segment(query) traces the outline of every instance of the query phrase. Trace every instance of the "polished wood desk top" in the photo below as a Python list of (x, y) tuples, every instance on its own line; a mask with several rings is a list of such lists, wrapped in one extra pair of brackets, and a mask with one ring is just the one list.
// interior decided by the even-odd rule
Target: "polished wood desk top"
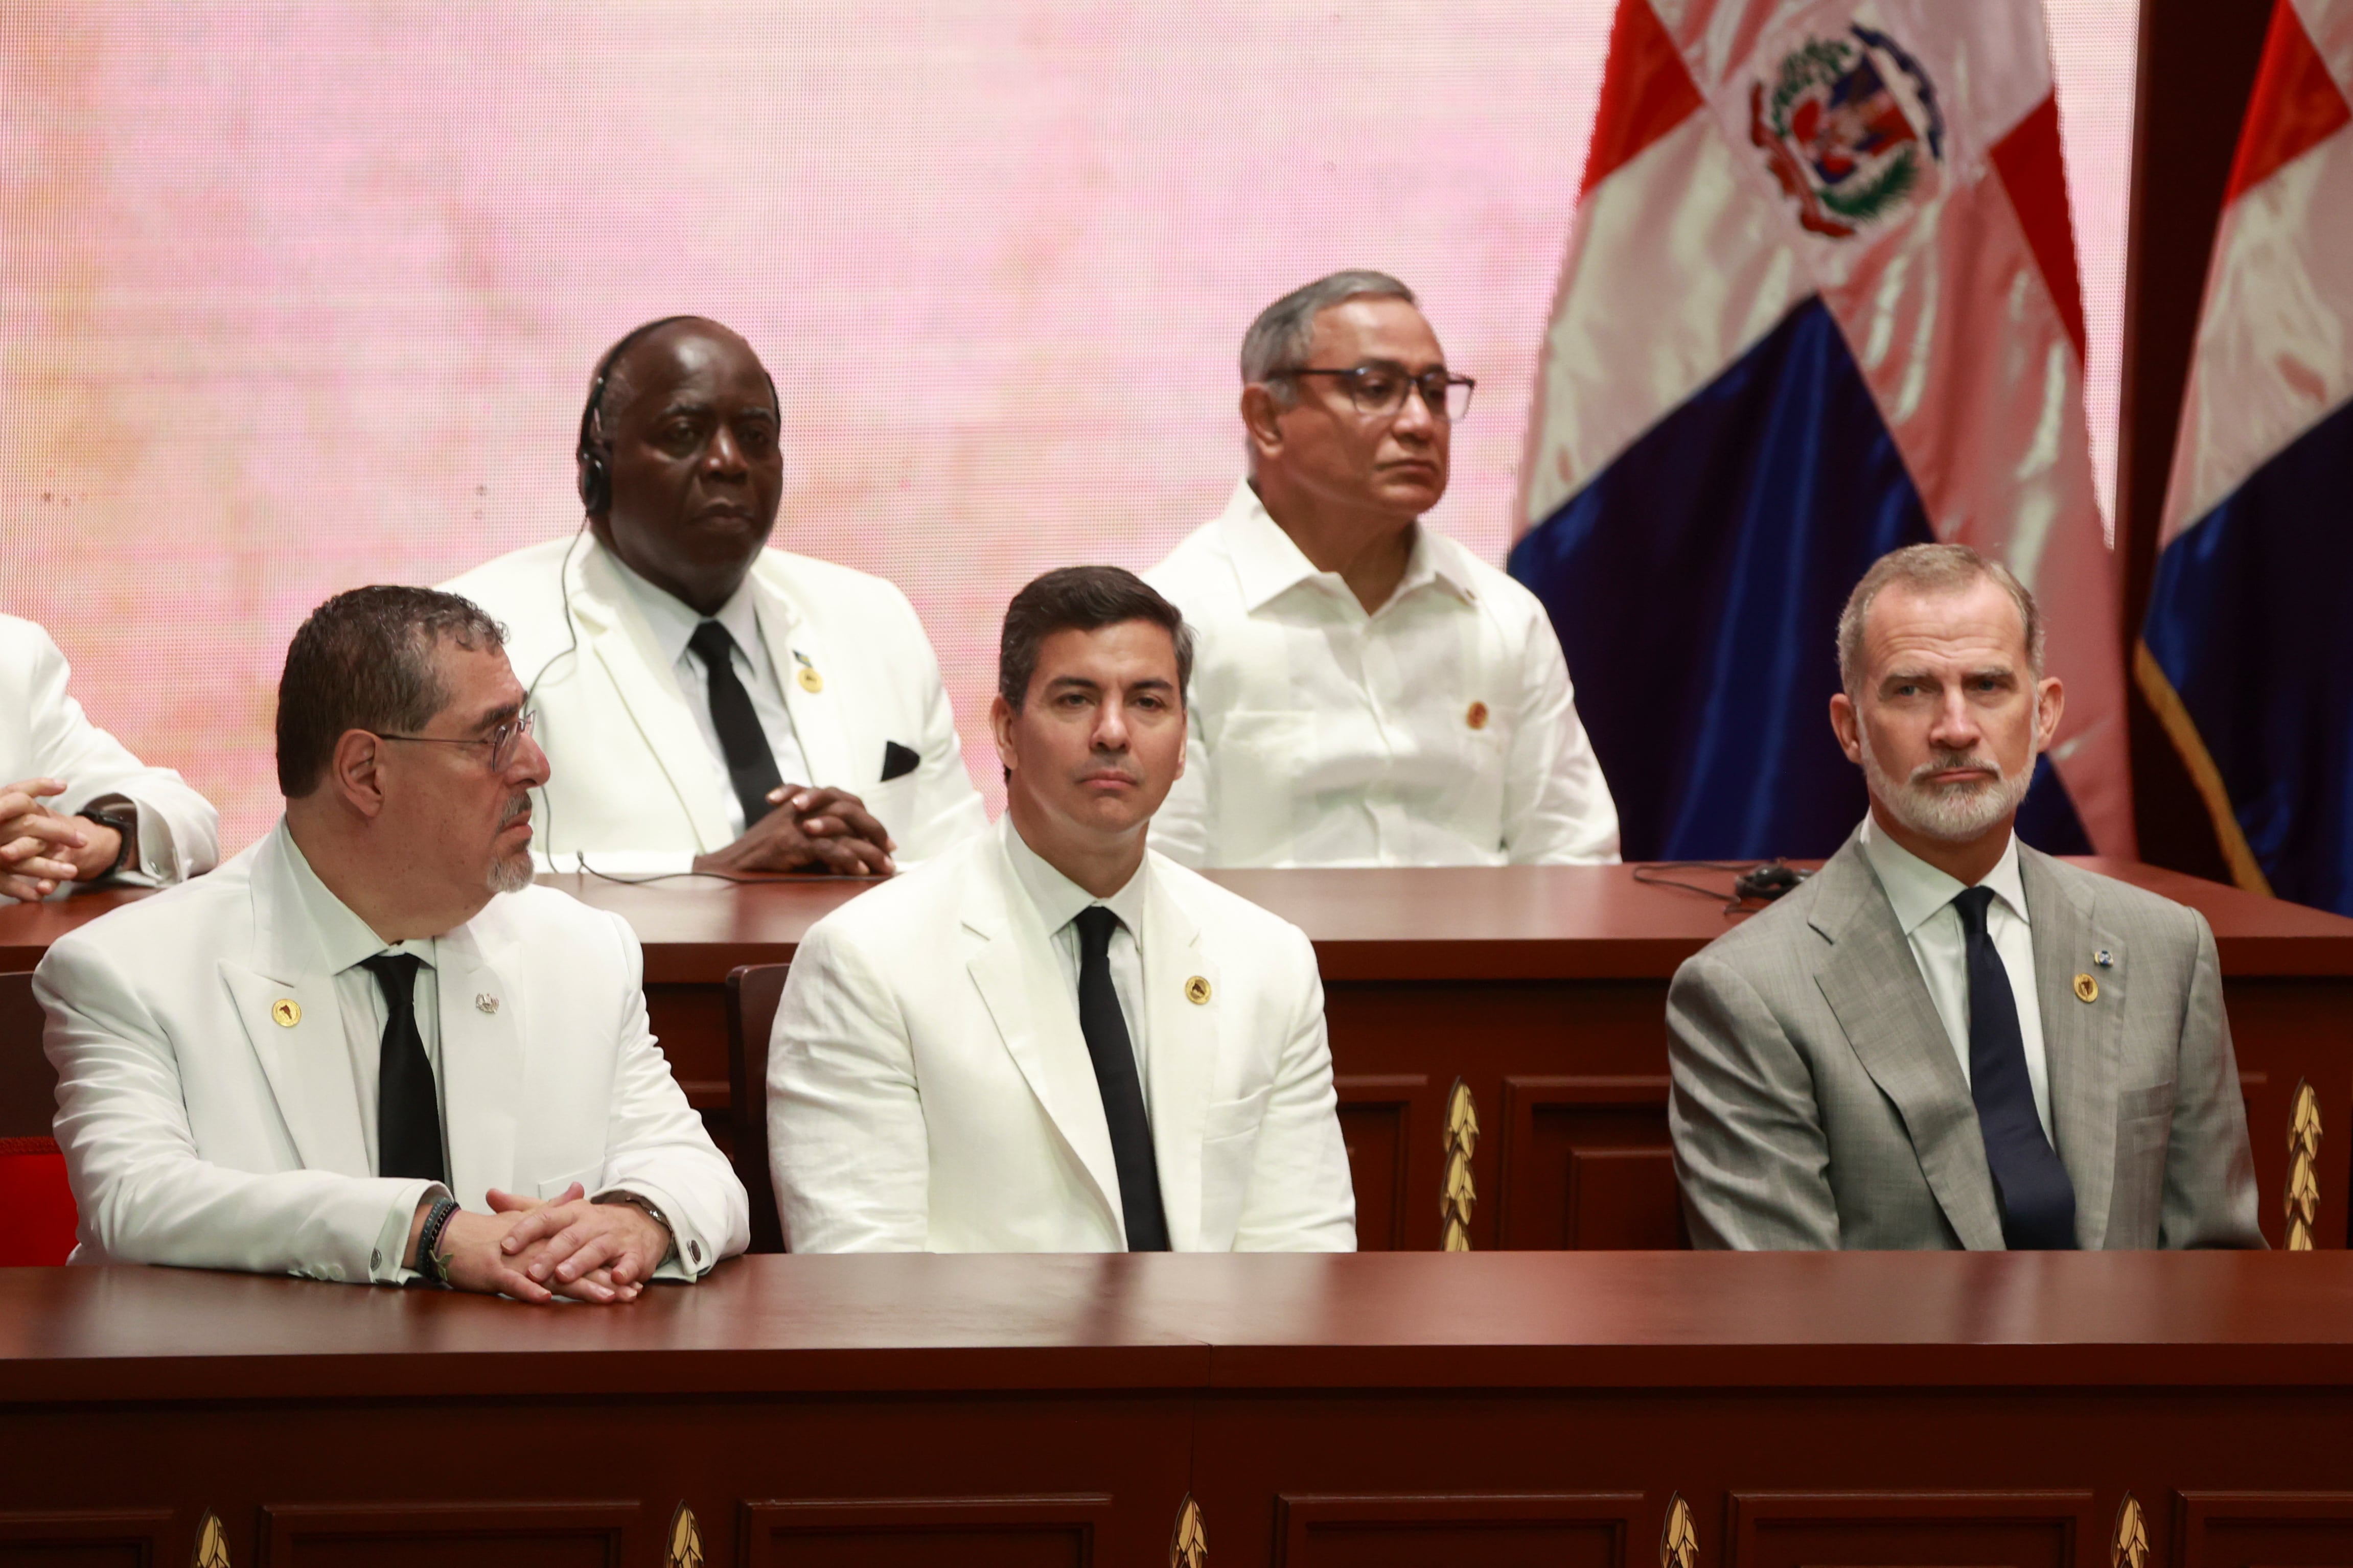
[[(1440, 980), (1660, 979), (1736, 921), (1715, 898), (1636, 880), (1634, 866), (1219, 871), (1214, 879), (1302, 927), (1314, 942), (1325, 980)], [(783, 877), (738, 882), (686, 877), (625, 881), (573, 873), (543, 877), (541, 881), (626, 918), (646, 946), (649, 984), (716, 984), (736, 964), (787, 962), (810, 924), (875, 882), (819, 877)], [(2353, 975), (2353, 920), (2136, 862), (2078, 857), (2072, 862), (2198, 908), (2215, 929), (2222, 968), (2229, 975)], [(0, 971), (31, 968), (57, 935), (144, 893), (113, 890), (79, 895), (58, 903), (0, 908)], [(1730, 874), (1669, 870), (1662, 874), (1729, 892)]]
[(2353, 1254), (1731, 1254), (1526, 1252), (1470, 1254), (750, 1257), (731, 1261), (696, 1288), (663, 1286), (628, 1309), (545, 1308), (462, 1295), (141, 1267), (0, 1270), (0, 1406), (49, 1402), (267, 1397), (1114, 1388), (1237, 1389), (1615, 1387), (2353, 1386)]

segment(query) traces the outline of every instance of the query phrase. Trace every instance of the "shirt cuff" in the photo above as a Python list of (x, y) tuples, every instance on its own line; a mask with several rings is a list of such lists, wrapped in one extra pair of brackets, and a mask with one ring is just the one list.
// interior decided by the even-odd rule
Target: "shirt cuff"
[(430, 1278), (421, 1270), (403, 1266), (402, 1261), (417, 1208), (429, 1198), (438, 1201), (452, 1196), (442, 1184), (417, 1178), (402, 1185), (399, 1196), (388, 1211), (370, 1257), (370, 1279), (373, 1283), (403, 1285)]

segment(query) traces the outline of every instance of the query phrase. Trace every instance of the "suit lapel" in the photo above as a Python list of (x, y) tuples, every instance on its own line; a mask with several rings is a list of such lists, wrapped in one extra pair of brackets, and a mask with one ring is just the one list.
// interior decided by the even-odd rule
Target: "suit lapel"
[(1087, 1046), (1078, 1022), (1075, 996), (1064, 982), (1046, 933), (1029, 900), (1018, 890), (1001, 844), (974, 858), (964, 924), (986, 943), (966, 963), (1002, 1041), (1051, 1122), (1084, 1168), (1099, 1200), (1124, 1228), (1116, 1172), (1105, 1115)]
[(703, 851), (714, 850), (730, 842), (726, 805), (705, 743), (668, 664), (601, 546), (584, 551), (567, 585), (583, 637), (612, 681), (624, 708), (674, 791)]
[[(332, 977), (322, 973), (285, 849), (281, 824), (256, 858), (250, 892), (255, 937), (248, 964), (223, 959), (217, 968), (234, 1001), (237, 1016), (265, 1074), (304, 1168), (359, 1177), (371, 1174), (344, 1027)], [(292, 1025), (280, 1023), (280, 1001), (294, 1004)]]
[[(1165, 878), (1151, 873), (1142, 945), (1146, 1061), (1150, 1089), (1150, 1115), (1165, 1215), (1173, 1250), (1198, 1249), (1203, 1215), (1202, 1139), (1219, 1048), (1219, 975), (1200, 945), (1198, 928), (1168, 891)], [(1198, 1004), (1189, 999), (1187, 984), (1197, 977), (1208, 983), (1207, 1000)]]
[[(754, 611), (810, 777), (799, 783), (859, 790), (869, 774), (880, 775), (880, 752), (862, 771), (856, 767), (843, 723), (841, 680), (847, 672), (832, 663), (810, 617), (800, 612), (788, 596), (789, 583), (776, 557), (765, 552), (753, 574)], [(811, 692), (804, 680), (804, 671), (811, 672), (820, 689)]]
[(470, 924), (442, 936), (436, 945), (441, 1083), (451, 1191), (469, 1208), (487, 1208), (484, 1194), (491, 1187), (513, 1190), (517, 1128), (514, 1109), (523, 1101), (522, 994), (506, 985)]
[(1812, 924), (1834, 944), (1816, 980), (1862, 1066), (1901, 1114), (1924, 1173), (1948, 1222), (1967, 1247), (1999, 1250), (2004, 1244), (1975, 1106), (1945, 1029), (1890, 903), (1855, 839), (1852, 838), (1820, 871)]
[[(2030, 915), (2037, 998), (2047, 1064), (2052, 1127), (2057, 1152), (2075, 1190), (2077, 1245), (2089, 1249), (2105, 1245), (2116, 1171), (2116, 1115), (2124, 995), (2123, 942), (2097, 928), (2039, 853), (2020, 845), (2019, 859)], [(2073, 975), (2090, 972), (2094, 949), (2108, 949), (2117, 964), (2097, 974), (2101, 994), (2092, 1005), (2081, 1002), (2073, 993)]]

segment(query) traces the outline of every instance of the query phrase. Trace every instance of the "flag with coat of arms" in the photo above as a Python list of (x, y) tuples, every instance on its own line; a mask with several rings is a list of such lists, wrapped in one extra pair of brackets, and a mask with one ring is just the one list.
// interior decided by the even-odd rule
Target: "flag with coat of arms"
[(2238, 145), (2214, 246), (2159, 534), (2159, 552), (2135, 674), (2200, 784), (2236, 880), (2249, 888), (2353, 915), (2353, 643), (2343, 619), (2353, 586), (2353, 0), (2277, 0)]
[(1509, 566), (1547, 604), (1577, 682), (1578, 706), (1617, 801), (1629, 859), (1829, 855), (1864, 815), (1863, 784), (1830, 730), (1836, 616), (1854, 582), (1886, 551), (1931, 539), (1966, 543), (2007, 564), (2038, 595), (2049, 629), (2046, 671), (2065, 681), (2065, 717), (2019, 817), (2021, 837), (2049, 851), (2133, 854), (2117, 564), (2098, 509), (2082, 403), (2084, 326), (2041, 0), (1620, 0), (1567, 264), (1547, 331), (1522, 476), (1522, 528)]

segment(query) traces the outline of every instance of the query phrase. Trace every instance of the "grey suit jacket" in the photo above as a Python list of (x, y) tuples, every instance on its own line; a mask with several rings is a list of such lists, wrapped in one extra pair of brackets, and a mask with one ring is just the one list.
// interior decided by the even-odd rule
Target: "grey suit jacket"
[[(1697, 1247), (1747, 1248), (2001, 1248), (2004, 1242), (1978, 1118), (1968, 1084), (1887, 896), (1854, 837), (1814, 878), (1683, 963), (1670, 988), (1671, 1130), (1683, 1204)], [(2077, 1244), (2084, 1249), (2262, 1246), (2249, 1142), (2211, 931), (2198, 912), (2128, 885), (2071, 867), (2020, 845), (2058, 1153), (2075, 1188)], [(2097, 979), (2097, 1000), (2080, 1002), (2072, 984), (2079, 973)]]

